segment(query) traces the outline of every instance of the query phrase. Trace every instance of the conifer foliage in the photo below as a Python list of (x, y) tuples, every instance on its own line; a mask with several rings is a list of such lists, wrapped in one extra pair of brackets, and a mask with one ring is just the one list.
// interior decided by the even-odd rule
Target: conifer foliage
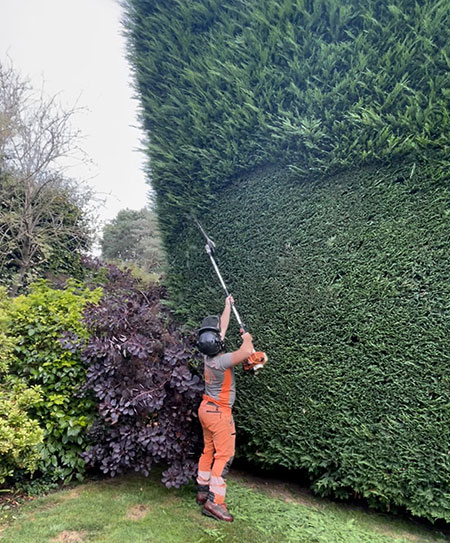
[(143, 122), (149, 137), (149, 154), (161, 228), (168, 254), (170, 294), (179, 314), (194, 324), (221, 290), (202, 249), (203, 240), (187, 214), (201, 213), (201, 221), (220, 249), (219, 262), (256, 341), (269, 353), (270, 362), (257, 377), (237, 374), (239, 392), (235, 408), (237, 426), (247, 458), (266, 467), (282, 466), (309, 471), (315, 490), (324, 495), (362, 497), (382, 508), (405, 507), (415, 515), (450, 520), (448, 484), (450, 472), (448, 398), (449, 233), (450, 7), (448, 0), (202, 0), (126, 0), (129, 50), (143, 107)]
[(195, 361), (192, 342), (181, 335), (172, 322), (169, 314), (160, 303), (163, 292), (162, 287), (152, 286), (144, 291), (135, 279), (113, 266), (109, 266), (105, 294), (99, 303), (88, 308), (85, 313), (85, 323), (91, 335), (83, 349), (82, 358), (87, 367), (86, 389), (94, 394), (98, 407), (98, 417), (92, 429), (93, 446), (84, 454), (87, 465), (99, 467), (102, 472), (113, 476), (131, 469), (146, 474), (156, 462), (168, 467), (163, 473), (163, 482), (169, 487), (177, 487), (189, 481), (194, 472), (199, 448), (199, 426), (196, 422), (196, 411), (200, 402), (203, 388), (200, 377), (193, 373), (191, 366)]
[(139, 92), (142, 98), (144, 126), (148, 134), (153, 184), (164, 212), (160, 217), (167, 233), (179, 218), (179, 209), (189, 210), (209, 203), (216, 190), (226, 184), (231, 176), (265, 163), (280, 162), (291, 165), (302, 175), (382, 159), (408, 155), (425, 156), (429, 150), (449, 146), (450, 8), (447, 0), (381, 2), (377, 0), (174, 0), (126, 0), (127, 10), (126, 29)]

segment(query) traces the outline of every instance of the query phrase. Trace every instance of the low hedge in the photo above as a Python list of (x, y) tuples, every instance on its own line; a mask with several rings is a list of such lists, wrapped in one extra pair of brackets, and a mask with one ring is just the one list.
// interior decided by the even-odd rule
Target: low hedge
[[(220, 200), (203, 219), (205, 227), (218, 246), (217, 260), (258, 347), (266, 350), (271, 360), (259, 375), (239, 374), (236, 413), (241, 454), (261, 465), (305, 469), (310, 473), (315, 491), (323, 495), (347, 496), (357, 495), (384, 507), (403, 506), (420, 516), (450, 520), (450, 403), (448, 394), (450, 378), (450, 341), (448, 331), (450, 303), (450, 203), (449, 174), (434, 166), (411, 162), (389, 166), (377, 166), (299, 182), (288, 169), (264, 169), (236, 180), (220, 194)], [(195, 326), (204, 314), (221, 311), (223, 294), (204, 250), (201, 234), (192, 226), (180, 239), (172, 260), (171, 288), (178, 311)]]

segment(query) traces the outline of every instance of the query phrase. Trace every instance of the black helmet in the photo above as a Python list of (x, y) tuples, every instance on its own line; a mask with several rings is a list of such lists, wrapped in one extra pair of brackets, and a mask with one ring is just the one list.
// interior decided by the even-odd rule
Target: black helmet
[(198, 333), (197, 347), (202, 353), (208, 356), (214, 356), (224, 349), (224, 343), (221, 338), (220, 333), (220, 318), (217, 316), (209, 316), (204, 318)]

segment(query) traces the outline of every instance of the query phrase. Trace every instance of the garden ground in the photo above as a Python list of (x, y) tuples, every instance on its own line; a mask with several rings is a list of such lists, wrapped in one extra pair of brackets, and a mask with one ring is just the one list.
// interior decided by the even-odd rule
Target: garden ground
[(294, 483), (251, 475), (245, 471), (233, 470), (229, 478), (228, 506), (236, 518), (232, 524), (218, 522), (202, 515), (196, 503), (194, 486), (190, 485), (178, 490), (165, 488), (159, 481), (160, 472), (156, 471), (147, 479), (139, 475), (124, 476), (106, 480), (92, 481), (41, 497), (3, 513), (0, 523), (0, 541), (7, 543), (120, 543), (124, 542), (191, 543), (241, 543), (257, 541), (263, 543), (437, 543), (449, 542), (450, 538), (431, 526), (381, 513), (372, 512), (363, 507), (342, 504), (317, 498)]

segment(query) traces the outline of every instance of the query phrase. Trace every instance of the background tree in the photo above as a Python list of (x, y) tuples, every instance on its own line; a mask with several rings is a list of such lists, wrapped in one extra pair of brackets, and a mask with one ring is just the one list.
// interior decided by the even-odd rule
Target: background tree
[(27, 86), (26, 84), (11, 67), (5, 67), (0, 62), (0, 173), (2, 169), (2, 161), (7, 143), (11, 138), (14, 131), (14, 127), (17, 123)]
[(164, 255), (160, 240), (156, 218), (153, 212), (146, 207), (138, 211), (126, 209), (120, 211), (115, 218), (104, 228), (101, 242), (102, 256), (105, 260), (120, 261), (127, 263), (135, 263), (149, 272), (160, 271), (164, 263)]
[(36, 274), (53, 267), (55, 262), (74, 263), (89, 247), (92, 240), (92, 217), (87, 218), (88, 204), (92, 199), (92, 193), (79, 183), (67, 178), (60, 160), (72, 156), (78, 149), (79, 133), (72, 130), (70, 120), (77, 109), (73, 108), (65, 110), (58, 105), (55, 96), (48, 99), (41, 95), (36, 97), (29, 85), (18, 76), (11, 67), (7, 68), (0, 64), (0, 267), (11, 284), (13, 294), (30, 282)]
[(78, 194), (76, 186), (68, 182), (55, 180), (41, 191), (37, 191), (38, 185), (24, 183), (13, 177), (4, 177), (0, 185), (0, 267), (3, 282), (10, 286), (13, 294), (41, 275), (63, 273), (79, 277), (81, 273), (81, 257), (89, 248), (92, 241), (93, 231), (88, 221), (83, 200), (86, 195)]

